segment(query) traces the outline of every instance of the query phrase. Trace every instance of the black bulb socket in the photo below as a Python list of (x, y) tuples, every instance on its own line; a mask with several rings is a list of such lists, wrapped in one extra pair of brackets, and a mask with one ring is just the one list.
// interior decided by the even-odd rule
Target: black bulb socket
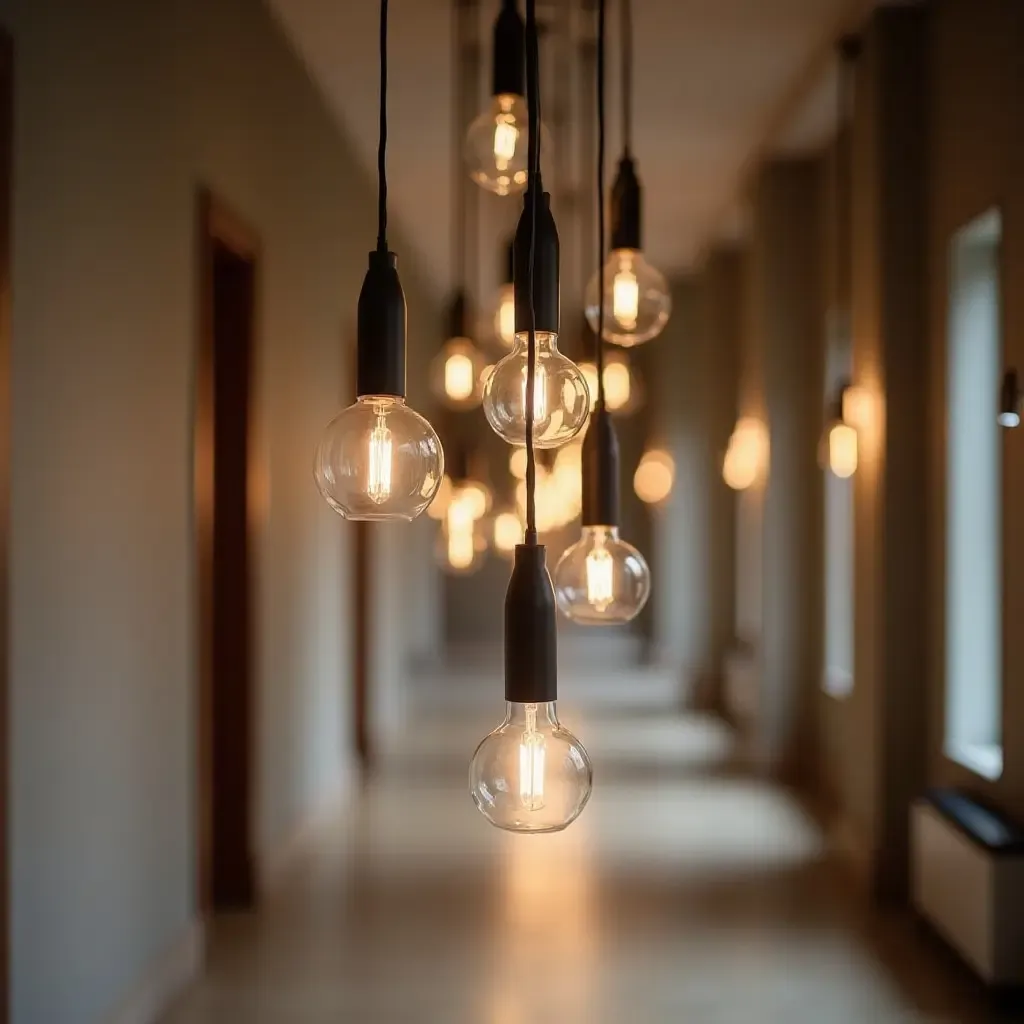
[(404, 398), (406, 393), (406, 350), (407, 306), (397, 269), (396, 253), (376, 250), (369, 253), (369, 267), (363, 282), (358, 302), (357, 325), (357, 396), (382, 395)]
[(545, 703), (557, 700), (557, 634), (555, 598), (551, 579), (546, 566), (545, 546), (536, 544), (521, 544), (516, 546), (513, 568), (505, 600), (505, 700), (515, 703)]
[(525, 95), (525, 24), (519, 13), (516, 0), (505, 0), (495, 22), (493, 36), (492, 96), (515, 95), (521, 97)]
[[(558, 233), (551, 210), (549, 193), (542, 192), (537, 196), (536, 229), (533, 263), (533, 311), (537, 332), (558, 332), (560, 319), (559, 266), (560, 253)], [(532, 220), (531, 205), (535, 195), (533, 183), (534, 174), (524, 198), (524, 207), (518, 222), (514, 240), (515, 333), (528, 332), (531, 328), (530, 275), (530, 259)], [(536, 187), (543, 188), (538, 179)]]
[(619, 525), (619, 477), (620, 459), (617, 435), (611, 416), (600, 403), (591, 415), (591, 422), (583, 442), (581, 455), (582, 495), (581, 525), (585, 526), (606, 526), (613, 527)]
[(619, 162), (617, 174), (611, 190), (611, 250), (627, 249), (634, 250), (641, 250), (641, 217), (642, 189), (636, 173), (635, 165), (630, 155), (624, 154)]
[(515, 240), (514, 236), (508, 240), (505, 252), (505, 275), (502, 279), (502, 283), (511, 283), (514, 281), (515, 269)]

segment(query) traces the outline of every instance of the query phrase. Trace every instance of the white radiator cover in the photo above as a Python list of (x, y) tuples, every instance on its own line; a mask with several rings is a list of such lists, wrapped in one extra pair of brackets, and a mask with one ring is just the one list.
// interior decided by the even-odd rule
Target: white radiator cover
[(921, 799), (911, 807), (911, 849), (912, 895), (915, 908), (987, 983), (994, 985), (1024, 985), (1024, 855), (999, 855), (968, 838), (929, 803)]

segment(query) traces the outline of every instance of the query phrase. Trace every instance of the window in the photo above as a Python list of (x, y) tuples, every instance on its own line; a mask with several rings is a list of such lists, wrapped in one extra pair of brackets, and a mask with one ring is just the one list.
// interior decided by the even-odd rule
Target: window
[(997, 418), (1002, 346), (1000, 324), (999, 254), (1002, 221), (998, 210), (990, 210), (964, 226), (951, 240), (948, 321), (948, 400), (946, 538), (946, 692), (945, 755), (991, 780), (1002, 774), (1001, 717), (1002, 687), (1002, 520), (1001, 442)]

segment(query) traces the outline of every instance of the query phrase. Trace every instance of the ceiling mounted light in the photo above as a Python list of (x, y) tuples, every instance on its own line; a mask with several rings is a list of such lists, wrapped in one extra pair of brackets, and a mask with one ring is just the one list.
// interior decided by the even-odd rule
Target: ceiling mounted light
[[(640, 551), (619, 537), (619, 450), (615, 429), (606, 404), (604, 342), (595, 331), (597, 394), (595, 411), (582, 446), (582, 526), (580, 540), (563, 554), (555, 570), (555, 594), (559, 610), (569, 619), (583, 625), (607, 625), (627, 623), (638, 615), (649, 598), (651, 586), (650, 570)], [(604, 92), (605, 0), (598, 0), (597, 86), (598, 150), (597, 162), (598, 260), (600, 268), (604, 250)], [(599, 318), (603, 313), (603, 294), (598, 300)]]
[(378, 236), (376, 249), (369, 254), (369, 266), (359, 297), (357, 323), (357, 401), (334, 418), (325, 429), (316, 452), (314, 470), (317, 487), (329, 505), (346, 519), (370, 521), (410, 521), (422, 513), (432, 502), (444, 476), (444, 458), (440, 440), (428, 421), (406, 405), (406, 302), (397, 271), (397, 256), (388, 250), (386, 234), (387, 218), (386, 148), (387, 30), (388, 0), (380, 0), (380, 134), (378, 152)]
[[(505, 603), (505, 685), (506, 713), (503, 722), (480, 743), (472, 758), (469, 774), (470, 793), (476, 806), (491, 824), (508, 831), (534, 833), (561, 831), (579, 816), (592, 794), (592, 767), (585, 748), (558, 720), (555, 703), (557, 698), (557, 635), (555, 597), (537, 532), (534, 421), (538, 328), (557, 331), (558, 249), (548, 206), (541, 199), (538, 125), (540, 114), (535, 0), (527, 0), (527, 48), (529, 91), (530, 145), (529, 149), (530, 187), (521, 224), (525, 255), (521, 261), (517, 231), (516, 292), (517, 325), (527, 336), (525, 424), (527, 508), (525, 541), (515, 547), (513, 568)], [(553, 305), (549, 290), (554, 287)]]
[(670, 316), (672, 303), (671, 294), (664, 276), (646, 260), (641, 247), (642, 209), (641, 187), (632, 155), (632, 24), (630, 0), (620, 0), (621, 20), (622, 104), (624, 146), (611, 196), (611, 251), (601, 270), (593, 276), (586, 289), (585, 312), (593, 330), (601, 330), (605, 340), (623, 347), (632, 347), (653, 339), (662, 331)]

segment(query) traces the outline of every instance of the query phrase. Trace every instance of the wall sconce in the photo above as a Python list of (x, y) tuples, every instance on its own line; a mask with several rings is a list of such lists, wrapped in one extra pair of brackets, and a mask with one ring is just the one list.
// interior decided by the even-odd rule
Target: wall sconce
[(1022, 402), (1022, 397), (1019, 386), (1017, 372), (1014, 368), (1010, 368), (1005, 371), (1002, 382), (1000, 398), (1000, 406), (997, 418), (999, 425), (1005, 428), (1014, 428), (1020, 425), (1020, 410)]
[(768, 428), (762, 421), (753, 417), (744, 417), (738, 421), (731, 436), (723, 462), (723, 479), (728, 486), (735, 490), (746, 490), (767, 472), (770, 444)]

